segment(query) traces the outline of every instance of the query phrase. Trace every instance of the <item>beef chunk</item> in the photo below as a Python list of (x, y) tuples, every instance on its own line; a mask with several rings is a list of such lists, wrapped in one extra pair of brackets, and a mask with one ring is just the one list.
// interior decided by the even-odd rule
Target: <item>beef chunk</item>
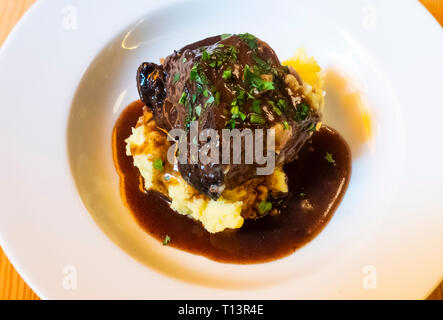
[[(189, 45), (169, 55), (161, 65), (145, 62), (138, 68), (137, 81), (139, 93), (142, 100), (150, 109), (158, 126), (167, 131), (176, 128), (187, 130), (192, 121), (198, 121), (200, 131), (209, 128), (216, 129), (221, 137), (223, 129), (239, 129), (276, 128), (276, 166), (280, 166), (295, 159), (299, 150), (309, 138), (320, 120), (320, 116), (304, 97), (300, 77), (293, 71), (281, 65), (273, 49), (266, 43), (247, 33), (238, 35), (225, 35), (212, 37)], [(179, 164), (179, 170), (185, 180), (199, 191), (215, 199), (219, 198), (224, 189), (231, 189), (255, 176), (258, 164), (229, 164), (191, 164), (188, 160), (188, 164)]]

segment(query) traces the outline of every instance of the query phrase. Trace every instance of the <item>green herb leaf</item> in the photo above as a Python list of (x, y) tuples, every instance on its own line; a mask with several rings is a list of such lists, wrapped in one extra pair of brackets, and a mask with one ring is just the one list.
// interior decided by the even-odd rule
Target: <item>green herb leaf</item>
[(231, 45), (229, 48), (229, 53), (231, 61), (232, 60), (237, 60), (237, 56), (238, 52), (237, 48), (235, 46)]
[(226, 80), (230, 79), (232, 75), (232, 70), (230, 69), (228, 69), (224, 71), (222, 77), (222, 78)]
[(179, 100), (179, 104), (185, 105), (186, 103), (187, 96), (186, 92), (183, 92)]
[(273, 108), (273, 111), (279, 116), (281, 116), (282, 112), (281, 111), (275, 104), (273, 101), (269, 101), (269, 102)]
[(271, 210), (272, 208), (272, 203), (268, 201), (261, 201), (258, 205), (258, 209), (260, 213), (260, 214), (264, 214)]
[(207, 85), (209, 83), (208, 80), (204, 74), (197, 74), (196, 81), (198, 84), (203, 85)]
[(289, 126), (287, 121), (283, 121), (284, 130), (290, 129), (289, 128)]
[(163, 242), (163, 245), (167, 245), (171, 240), (170, 236), (168, 235), (166, 235)]
[(196, 64), (191, 68), (190, 75), (190, 80), (195, 81), (197, 79), (198, 73), (198, 66)]
[(238, 117), (239, 115), (239, 108), (238, 106), (234, 106), (230, 109), (232, 110), (230, 111), (232, 116), (230, 117), (234, 119)]
[(226, 33), (227, 34), (222, 34), (221, 37), (222, 40), (226, 39), (232, 36), (232, 34)]
[(254, 55), (252, 56), (257, 65), (259, 71), (263, 73), (268, 73), (271, 71), (271, 67), (269, 63), (266, 62), (257, 55), (256, 54), (252, 54)]
[(282, 111), (286, 110), (287, 106), (287, 101), (283, 99), (279, 99), (277, 102), (277, 106), (282, 110), (284, 110)]
[(238, 35), (241, 39), (245, 41), (251, 49), (256, 49), (258, 45), (257, 42), (257, 38), (253, 35), (249, 33), (243, 33), (245, 34), (240, 34)]
[(161, 159), (158, 159), (154, 161), (153, 164), (154, 169), (161, 171), (163, 171), (163, 163)]
[(252, 86), (252, 87), (256, 88), (260, 91), (266, 91), (275, 89), (274, 87), (274, 83), (271, 81), (267, 81), (263, 80), (260, 76), (255, 73), (250, 69), (249, 65), (246, 65), (244, 71), (244, 75), (243, 77), (245, 82)]
[(296, 106), (295, 120), (298, 122), (305, 120), (308, 117), (310, 110), (308, 105), (304, 103), (301, 103)]
[(214, 96), (211, 96), (207, 99), (206, 104), (210, 104), (214, 102), (215, 99)]
[(194, 109), (196, 114), (199, 116), (201, 115), (201, 108), (202, 110), (201, 105), (197, 105)]
[(205, 61), (209, 59), (210, 57), (210, 56), (206, 50), (207, 49), (203, 49), (202, 54), (202, 60)]
[(335, 165), (335, 160), (333, 158), (331, 153), (327, 152), (326, 151), (325, 159), (330, 163)]
[(252, 111), (257, 114), (260, 114), (261, 112), (261, 101), (258, 99), (254, 99), (252, 105)]
[(246, 93), (244, 90), (239, 90), (238, 94), (237, 95), (237, 100), (241, 100), (241, 101), (243, 100)]
[(235, 128), (235, 119), (233, 119), (229, 120), (226, 124), (226, 127), (233, 129)]
[(180, 73), (178, 72), (174, 74), (173, 81), (175, 83), (179, 81), (180, 79)]
[(255, 114), (251, 114), (250, 117), (250, 121), (251, 123), (260, 124), (265, 124), (266, 122), (264, 118), (260, 115)]

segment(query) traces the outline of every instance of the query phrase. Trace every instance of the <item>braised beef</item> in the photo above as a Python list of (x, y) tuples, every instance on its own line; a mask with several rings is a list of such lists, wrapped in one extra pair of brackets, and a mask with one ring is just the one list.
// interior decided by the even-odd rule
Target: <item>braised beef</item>
[[(147, 62), (142, 63), (137, 72), (137, 83), (141, 99), (150, 109), (158, 126), (167, 131), (177, 127), (188, 131), (191, 121), (198, 121), (200, 131), (209, 128), (216, 129), (221, 137), (221, 129), (272, 128), (280, 129), (276, 134), (288, 136), (281, 143), (276, 145), (276, 166), (280, 166), (295, 159), (299, 150), (310, 137), (321, 117), (304, 97), (302, 90), (296, 90), (287, 84), (287, 77), (290, 73), (300, 83), (300, 78), (295, 72), (282, 65), (272, 47), (249, 33), (236, 35), (224, 35), (211, 37), (189, 45), (168, 56), (162, 64)], [(218, 199), (225, 188), (230, 189), (254, 177), (259, 164), (222, 164), (220, 159), (219, 164), (179, 164), (179, 170), (186, 181), (202, 193), (214, 199)]]

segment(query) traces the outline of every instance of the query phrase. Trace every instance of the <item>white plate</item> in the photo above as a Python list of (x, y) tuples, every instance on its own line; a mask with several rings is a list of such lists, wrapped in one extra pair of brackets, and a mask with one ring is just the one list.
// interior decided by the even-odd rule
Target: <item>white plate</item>
[[(440, 119), (443, 114), (441, 77), (443, 73), (443, 31), (418, 1), (272, 1), (194, 1), (190, 2), (133, 0), (57, 1), (39, 0), (14, 30), (2, 49), (0, 56), (0, 97), (2, 112), (0, 120), (0, 192), (1, 202), (0, 227), (1, 245), (25, 281), (43, 298), (374, 298), (424, 298), (441, 279), (443, 272), (443, 179)], [(159, 244), (139, 228), (123, 205), (118, 190), (118, 179), (111, 158), (111, 129), (121, 109), (136, 98), (135, 71), (141, 60), (155, 61), (186, 44), (210, 35), (247, 32), (255, 34), (269, 43), (282, 59), (290, 57), (301, 44), (328, 70), (335, 70), (361, 92), (362, 106), (371, 114), (372, 134), (369, 140), (356, 139), (350, 116), (336, 103), (353, 96), (349, 88), (337, 86), (337, 78), (329, 83), (327, 122), (337, 127), (349, 141), (354, 153), (352, 179), (344, 199), (330, 223), (313, 241), (287, 258), (265, 264), (249, 265), (222, 264)]]

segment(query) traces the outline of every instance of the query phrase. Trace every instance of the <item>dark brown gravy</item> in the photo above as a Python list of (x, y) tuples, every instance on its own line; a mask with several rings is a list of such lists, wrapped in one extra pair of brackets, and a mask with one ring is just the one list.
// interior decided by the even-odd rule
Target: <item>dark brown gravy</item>
[[(171, 210), (167, 202), (162, 200), (155, 193), (142, 191), (140, 187), (140, 173), (133, 163), (132, 157), (126, 156), (124, 140), (131, 134), (131, 130), (142, 113), (143, 102), (137, 101), (127, 107), (122, 113), (115, 126), (113, 134), (113, 148), (114, 160), (121, 178), (121, 192), (123, 199), (140, 225), (150, 234), (162, 242), (167, 234), (172, 239), (168, 245), (222, 262), (235, 263), (259, 263), (281, 258), (290, 254), (308, 242), (324, 228), (339, 204), (346, 190), (351, 172), (351, 155), (347, 144), (339, 134), (327, 127), (323, 127), (313, 135), (311, 142), (305, 145), (299, 154), (299, 159), (285, 166), (288, 177), (291, 196), (279, 216), (267, 216), (256, 221), (246, 220), (242, 228), (211, 234), (204, 229), (201, 224)], [(325, 158), (326, 152), (332, 153), (335, 164), (328, 162)]]

